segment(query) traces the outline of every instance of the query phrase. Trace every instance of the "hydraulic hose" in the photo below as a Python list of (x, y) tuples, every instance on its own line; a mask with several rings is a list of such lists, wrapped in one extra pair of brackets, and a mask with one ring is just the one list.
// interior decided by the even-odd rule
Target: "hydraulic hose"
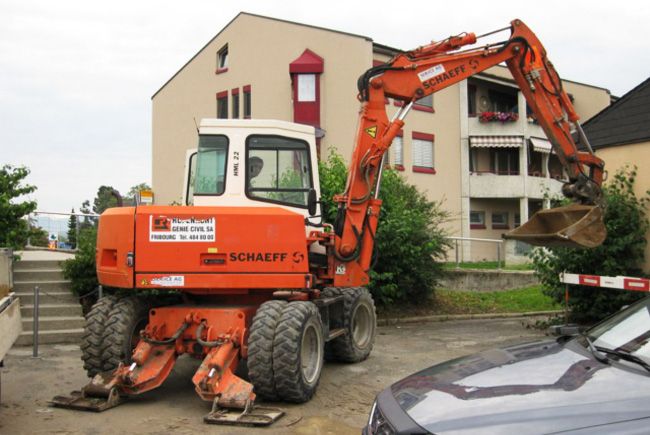
[(202, 321), (198, 327), (197, 326), (196, 335), (197, 342), (201, 345), (205, 347), (216, 347), (221, 345), (225, 342), (222, 340), (208, 341), (204, 341), (201, 337), (204, 330), (207, 325), (205, 321)]
[(190, 323), (184, 322), (174, 334), (173, 334), (171, 338), (163, 340), (158, 340), (145, 336), (143, 330), (140, 335), (142, 340), (150, 344), (159, 345), (173, 344), (183, 333), (189, 326)]

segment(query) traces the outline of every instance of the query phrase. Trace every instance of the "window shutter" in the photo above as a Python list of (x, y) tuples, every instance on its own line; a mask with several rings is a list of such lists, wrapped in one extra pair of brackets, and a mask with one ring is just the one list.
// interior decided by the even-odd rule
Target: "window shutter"
[(393, 165), (403, 165), (403, 137), (397, 136), (393, 139), (391, 147), (393, 152), (392, 161)]
[(434, 142), (420, 139), (412, 139), (413, 149), (413, 166), (423, 167), (428, 168), (434, 168), (433, 143)]

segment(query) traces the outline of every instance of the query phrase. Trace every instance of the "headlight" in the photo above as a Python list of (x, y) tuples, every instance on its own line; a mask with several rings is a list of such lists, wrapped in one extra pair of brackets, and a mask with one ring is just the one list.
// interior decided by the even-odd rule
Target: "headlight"
[(381, 412), (380, 408), (377, 406), (377, 402), (375, 401), (371, 410), (369, 419), (368, 424), (368, 433), (371, 435), (394, 435), (395, 433), (394, 429), (390, 425), (384, 416)]

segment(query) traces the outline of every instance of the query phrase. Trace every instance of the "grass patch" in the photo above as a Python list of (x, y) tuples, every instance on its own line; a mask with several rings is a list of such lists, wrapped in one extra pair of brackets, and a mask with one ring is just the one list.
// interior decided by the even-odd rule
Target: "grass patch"
[(483, 292), (455, 291), (440, 289), (436, 290), (435, 299), (437, 308), (447, 314), (501, 313), (514, 313), (534, 311), (548, 311), (561, 309), (562, 306), (543, 293), (541, 286), (531, 286), (526, 288), (505, 291)]
[(416, 306), (414, 305), (381, 307), (378, 311), (379, 317), (390, 318), (431, 315), (454, 314), (518, 313), (537, 311), (545, 311), (560, 310), (564, 308), (542, 292), (542, 287), (538, 285), (512, 290), (485, 292), (457, 291), (437, 289), (434, 296), (428, 300), (422, 302)]
[[(497, 261), (484, 261), (480, 262), (462, 262), (458, 264), (459, 268), (464, 269), (498, 269), (498, 265)], [(501, 268), (504, 270), (533, 270), (534, 268), (532, 264), (524, 263), (526, 264), (521, 264), (505, 265), (501, 261)], [(444, 269), (455, 269), (457, 265), (455, 262), (448, 262), (444, 264)]]

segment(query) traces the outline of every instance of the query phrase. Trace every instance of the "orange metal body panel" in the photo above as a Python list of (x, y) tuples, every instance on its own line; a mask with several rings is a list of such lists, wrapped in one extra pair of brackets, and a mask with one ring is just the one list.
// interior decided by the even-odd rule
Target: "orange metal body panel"
[(224, 274), (214, 273), (177, 275), (173, 274), (138, 274), (136, 276), (136, 288), (159, 288), (169, 286), (160, 284), (166, 279), (182, 276), (184, 289), (191, 293), (204, 294), (209, 294), (211, 289), (219, 289), (224, 291), (219, 293), (231, 293), (238, 294), (242, 292), (229, 290), (252, 289), (305, 288), (310, 288), (312, 284), (312, 275), (307, 274), (271, 273), (244, 273)]
[[(100, 283), (107, 286), (127, 288), (173, 288), (189, 292), (223, 294), (235, 289), (309, 288), (311, 284), (304, 219), (302, 215), (277, 207), (203, 207), (141, 206), (136, 208), (116, 208), (107, 210), (100, 218), (97, 252), (98, 275)], [(132, 252), (133, 268), (127, 265), (127, 256)]]
[(96, 256), (96, 263), (98, 279), (101, 284), (109, 287), (132, 288), (134, 284), (133, 280), (134, 270), (127, 263), (127, 255), (134, 252), (134, 219), (135, 207), (118, 207), (107, 209), (101, 216), (97, 235)]

